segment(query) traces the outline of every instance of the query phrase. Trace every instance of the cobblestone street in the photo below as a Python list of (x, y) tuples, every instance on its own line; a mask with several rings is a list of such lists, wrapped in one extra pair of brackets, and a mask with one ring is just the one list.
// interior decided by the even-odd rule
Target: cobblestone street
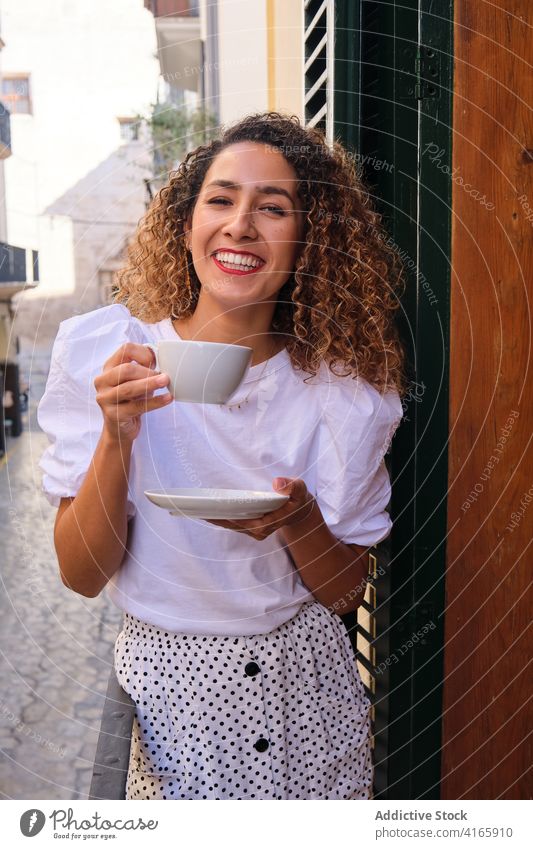
[(84, 799), (88, 794), (101, 715), (112, 659), (113, 643), (120, 626), (121, 614), (104, 595), (96, 599), (85, 599), (67, 590), (60, 580), (53, 547), (53, 527), (56, 509), (50, 506), (40, 491), (40, 472), (36, 465), (48, 442), (36, 423), (36, 407), (43, 390), (48, 366), (47, 354), (34, 355), (24, 368), (30, 383), (30, 401), (23, 434), (18, 438), (8, 438), (6, 455), (0, 462), (0, 508), (4, 533), (2, 551), (2, 593), (0, 605), (0, 747), (2, 754), (0, 769), (0, 799)]

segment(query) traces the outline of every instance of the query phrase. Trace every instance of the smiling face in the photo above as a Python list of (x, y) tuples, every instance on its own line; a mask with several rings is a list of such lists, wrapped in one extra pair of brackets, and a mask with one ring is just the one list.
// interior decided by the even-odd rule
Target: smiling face
[(281, 153), (260, 143), (240, 142), (226, 148), (217, 155), (206, 174), (193, 211), (192, 226), (187, 238), (188, 246), (192, 253), (194, 268), (202, 287), (200, 298), (212, 298), (227, 307), (243, 306), (274, 299), (293, 271), (296, 259), (303, 246), (301, 242), (304, 228), (304, 221), (297, 192), (297, 179), (294, 170)]

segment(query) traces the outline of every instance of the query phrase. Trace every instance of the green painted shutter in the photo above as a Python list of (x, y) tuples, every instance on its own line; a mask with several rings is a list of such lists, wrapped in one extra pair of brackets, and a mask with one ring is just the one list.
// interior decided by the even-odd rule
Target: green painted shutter
[[(408, 280), (401, 323), (416, 383), (406, 403), (406, 416), (387, 459), (394, 487), (390, 511), (395, 524), (390, 538), (377, 547), (374, 587), (369, 589), (359, 617), (342, 617), (349, 628), (354, 627), (353, 641), (373, 705), (375, 799), (439, 798), (443, 659), (443, 631), (447, 475), (449, 310), (451, 189), (452, 43), (453, 0), (445, 0), (437, 6), (429, 0), (335, 0), (332, 15), (315, 18), (324, 44), (308, 62), (319, 41), (310, 42), (311, 29), (305, 40), (307, 65), (305, 84), (307, 93), (320, 80), (306, 103), (306, 120), (328, 129), (327, 115), (334, 115), (330, 133), (359, 154), (367, 185), (404, 262)], [(306, 29), (324, 3), (306, 3)]]

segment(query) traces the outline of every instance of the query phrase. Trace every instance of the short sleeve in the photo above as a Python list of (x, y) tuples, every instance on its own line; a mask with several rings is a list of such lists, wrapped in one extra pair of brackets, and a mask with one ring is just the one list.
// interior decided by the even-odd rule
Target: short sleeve
[[(142, 330), (124, 305), (114, 304), (61, 322), (53, 347), (50, 368), (44, 393), (38, 405), (37, 418), (40, 427), (46, 433), (50, 444), (40, 459), (39, 468), (42, 472), (42, 491), (52, 506), (59, 506), (61, 498), (75, 496), (84, 480), (102, 431), (103, 420), (100, 408), (96, 401), (94, 379), (102, 370), (103, 364), (120, 345), (127, 341), (144, 342)], [(128, 498), (128, 516), (135, 515), (135, 505)]]
[(370, 547), (389, 536), (392, 524), (387, 509), (391, 493), (390, 479), (384, 459), (403, 414), (401, 401), (397, 392), (391, 389), (382, 394), (363, 379), (337, 378), (333, 376), (321, 390), (322, 415), (319, 432), (316, 482), (316, 497), (327, 525), (336, 537), (346, 543)]

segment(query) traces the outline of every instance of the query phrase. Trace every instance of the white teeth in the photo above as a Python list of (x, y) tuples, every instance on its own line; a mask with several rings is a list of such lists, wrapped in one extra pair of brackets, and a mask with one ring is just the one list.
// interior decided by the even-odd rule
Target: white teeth
[(232, 266), (239, 267), (254, 268), (263, 263), (248, 255), (243, 255), (230, 252), (219, 252), (215, 254), (217, 260)]

